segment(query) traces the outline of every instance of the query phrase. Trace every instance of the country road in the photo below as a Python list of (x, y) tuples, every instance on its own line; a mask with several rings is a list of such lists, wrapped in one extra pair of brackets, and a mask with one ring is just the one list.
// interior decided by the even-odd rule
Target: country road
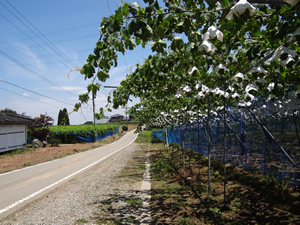
[(30, 202), (70, 179), (105, 160), (109, 157), (121, 151), (134, 142), (137, 136), (134, 131), (130, 131), (119, 140), (108, 145), (84, 152), (53, 161), (48, 162), (3, 174), (0, 174), (0, 219), (14, 212)]

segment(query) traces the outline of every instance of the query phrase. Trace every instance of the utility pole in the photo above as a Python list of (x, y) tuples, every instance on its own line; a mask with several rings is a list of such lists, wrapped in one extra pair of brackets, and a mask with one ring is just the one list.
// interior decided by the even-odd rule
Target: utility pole
[(125, 109), (125, 116), (126, 114), (125, 118), (127, 119), (127, 113), (128, 109), (132, 108), (130, 107), (128, 107), (126, 103), (125, 107), (121, 107), (124, 109)]
[(93, 121), (95, 132), (96, 130), (96, 125), (95, 110), (95, 97), (96, 99), (94, 92), (92, 95), (93, 109)]

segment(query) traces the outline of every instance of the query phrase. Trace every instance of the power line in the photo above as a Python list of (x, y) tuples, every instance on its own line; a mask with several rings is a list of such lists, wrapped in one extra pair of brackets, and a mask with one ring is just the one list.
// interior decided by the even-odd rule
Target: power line
[[(35, 26), (17, 9), (7, 0), (6, 1), (15, 11), (19, 13), (20, 16), (24, 18), (27, 22), (28, 23), (43, 37), (51, 44), (49, 45), (47, 45), (51, 48), (56, 52), (58, 53), (56, 54), (62, 54), (65, 58), (66, 59), (68, 60), (66, 61), (71, 61), (71, 59), (62, 51), (51, 41)], [(36, 36), (38, 37), (42, 40), (39, 35)], [(74, 64), (73, 64), (75, 67), (78, 65)], [(73, 63), (72, 61), (71, 65), (72, 63)], [(51, 47), (52, 46), (54, 47)]]
[[(43, 61), (45, 62), (35, 63), (31, 62), (25, 63), (23, 64), (28, 66), (29, 65), (34, 65), (49, 64), (53, 64), (58, 62), (55, 61)], [(78, 58), (77, 60), (74, 60), (74, 62), (78, 60), (85, 60), (88, 58), (86, 57), (82, 58)], [(0, 63), (3, 62), (7, 62), (5, 61), (0, 61)], [(4, 65), (7, 66), (9, 65)]]
[[(45, 44), (49, 47), (60, 57), (65, 61), (68, 61), (62, 57), (61, 53), (58, 53), (57, 50), (56, 50), (42, 39), (42, 38), (38, 36), (34, 30), (25, 23), (14, 13), (6, 6), (0, 1), (0, 4), (5, 8), (16, 18), (26, 27), (32, 32)], [(29, 35), (26, 35), (26, 37), (27, 37), (33, 41), (34, 43), (38, 43), (32, 39)], [(69, 66), (68, 66), (64, 63), (61, 61), (59, 61), (63, 64), (68, 68), (71, 67)], [(46, 50), (49, 54), (53, 55), (54, 58), (55, 56), (53, 54)], [(15, 27), (20, 31), (21, 31), (16, 25)], [(22, 31), (23, 34), (26, 33)], [(17, 12), (22, 16), (18, 11)], [(13, 23), (11, 22), (10, 22), (11, 24)], [(73, 66), (73, 65), (71, 66), (72, 68)], [(34, 27), (33, 24), (32, 26)], [(38, 45), (40, 46), (39, 43)], [(43, 49), (45, 50), (44, 47)], [(8, 20), (7, 18), (6, 20)]]
[[(2, 17), (9, 23), (18, 30), (22, 33), (27, 37), (39, 47), (45, 51), (53, 57), (57, 59), (58, 61), (68, 68), (70, 67), (67, 65), (59, 59), (49, 51), (40, 44), (37, 42), (32, 38), (28, 35), (16, 25), (13, 23), (7, 18), (2, 15), (0, 15)], [(1, 1), (0, 4), (2, 4)]]
[[(15, 57), (15, 59), (36, 59), (36, 57), (29, 56), (25, 55), (27, 56), (23, 56)], [(91, 48), (83, 48), (85, 49), (80, 49), (76, 51), (76, 53), (83, 52), (88, 52), (86, 51), (90, 52), (92, 51)], [(51, 58), (52, 57), (47, 54), (39, 54), (41, 55), (37, 55), (39, 59), (47, 58)], [(70, 51), (67, 52), (74, 52), (74, 50)], [(2, 61), (0, 60), (0, 62), (6, 62), (2, 60)], [(87, 59), (86, 55), (85, 58), (86, 59)], [(1, 49), (4, 50), (6, 49)], [(75, 61), (74, 59), (73, 61)]]
[(6, 89), (5, 88), (1, 88), (0, 86), (0, 90), (1, 89), (5, 91), (9, 92), (22, 97), (27, 98), (31, 100), (36, 101), (41, 103), (46, 104), (53, 107), (60, 108), (62, 107), (55, 106), (51, 104), (41, 101), (37, 100), (27, 96), (22, 95)]
[[(88, 34), (90, 35), (86, 35), (74, 38), (69, 38), (56, 41), (54, 42), (58, 44), (59, 43), (63, 43), (73, 41), (85, 39), (91, 38), (95, 38), (99, 39), (99, 37), (97, 37), (97, 36), (93, 34)], [(17, 47), (11, 47), (8, 49), (21, 49), (23, 48)], [(28, 47), (32, 48), (36, 48), (38, 47), (36, 46), (29, 46)], [(41, 46), (37, 46), (39, 47), (44, 45), (38, 44)], [(30, 39), (32, 39), (29, 36), (27, 37)]]
[[(39, 102), (56, 108), (62, 108), (58, 106), (57, 106), (41, 101), (31, 98), (27, 96), (22, 95), (6, 89), (5, 88), (1, 88), (0, 86), (0, 90), (1, 89), (5, 91), (9, 92), (22, 97), (27, 98), (31, 100)], [(82, 108), (80, 108), (80, 113), (85, 120), (87, 120), (85, 116), (83, 115)], [(86, 108), (83, 109), (87, 110), (87, 106)]]
[(107, 4), (110, 14), (112, 14), (111, 11), (110, 4), (109, 6), (109, 2), (110, 1), (106, 0), (107, 2)]
[(22, 68), (26, 70), (36, 76), (41, 78), (53, 86), (55, 86), (73, 95), (77, 96), (77, 95), (71, 92), (56, 84), (50, 80), (46, 78), (38, 73), (29, 68), (17, 60), (10, 56), (4, 52), (0, 50), (0, 54), (1, 54), (15, 63)]
[(50, 97), (40, 93), (36, 92), (20, 86), (3, 80), (0, 80), (0, 82), (2, 82), (18, 88), (28, 91), (35, 94), (49, 99), (69, 105), (74, 106), (74, 105), (60, 100)]
[[(54, 42), (57, 44), (68, 42), (80, 40), (84, 39), (93, 38), (97, 38), (98, 41), (99, 37), (97, 37), (97, 36), (93, 34), (88, 34), (90, 35), (86, 35), (74, 38), (69, 38), (56, 41)], [(36, 48), (42, 46), (43, 46), (43, 44), (39, 44), (39, 46), (33, 46), (35, 45), (29, 46), (31, 45), (27, 46), (31, 48)], [(6, 48), (7, 49), (24, 49), (26, 48), (14, 47), (8, 47), (10, 48)], [(56, 57), (51, 54), (52, 53), (48, 53), (50, 54), (54, 57)], [(70, 67), (68, 66), (67, 66), (68, 68)], [(4, 49), (2, 50), (5, 50), (5, 48)], [(22, 30), (21, 32), (23, 32)], [(29, 39), (29, 36), (28, 37)]]
[[(70, 28), (57, 31), (56, 31), (51, 32), (44, 34), (49, 36), (53, 35), (66, 32), (69, 31), (76, 30), (82, 28), (86, 28), (86, 27), (98, 24), (99, 26), (99, 22), (95, 23), (92, 23), (76, 27), (74, 27)], [(22, 41), (30, 38), (22, 38), (20, 39), (15, 40), (18, 41)], [(4, 44), (2, 43), (6, 44), (4, 43), (9, 43), (12, 41), (4, 41), (0, 43)], [(30, 37), (33, 38), (35, 37)], [(35, 36), (36, 38), (36, 35)]]

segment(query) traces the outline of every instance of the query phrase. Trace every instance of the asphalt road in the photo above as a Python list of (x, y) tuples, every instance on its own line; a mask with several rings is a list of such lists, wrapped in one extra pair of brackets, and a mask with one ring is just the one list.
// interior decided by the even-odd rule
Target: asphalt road
[(80, 173), (88, 169), (120, 151), (131, 144), (135, 139), (137, 135), (132, 131), (130, 131), (119, 140), (108, 145), (84, 152), (53, 161), (11, 172), (3, 174), (0, 174), (0, 218), (7, 216), (37, 198), (41, 196)]

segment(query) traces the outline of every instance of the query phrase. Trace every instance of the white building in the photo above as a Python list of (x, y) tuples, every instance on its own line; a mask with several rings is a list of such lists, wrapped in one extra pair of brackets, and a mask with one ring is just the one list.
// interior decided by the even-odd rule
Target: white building
[(3, 152), (22, 148), (26, 148), (27, 142), (27, 127), (28, 125), (33, 123), (32, 119), (16, 115), (4, 113), (0, 113), (0, 152)]

